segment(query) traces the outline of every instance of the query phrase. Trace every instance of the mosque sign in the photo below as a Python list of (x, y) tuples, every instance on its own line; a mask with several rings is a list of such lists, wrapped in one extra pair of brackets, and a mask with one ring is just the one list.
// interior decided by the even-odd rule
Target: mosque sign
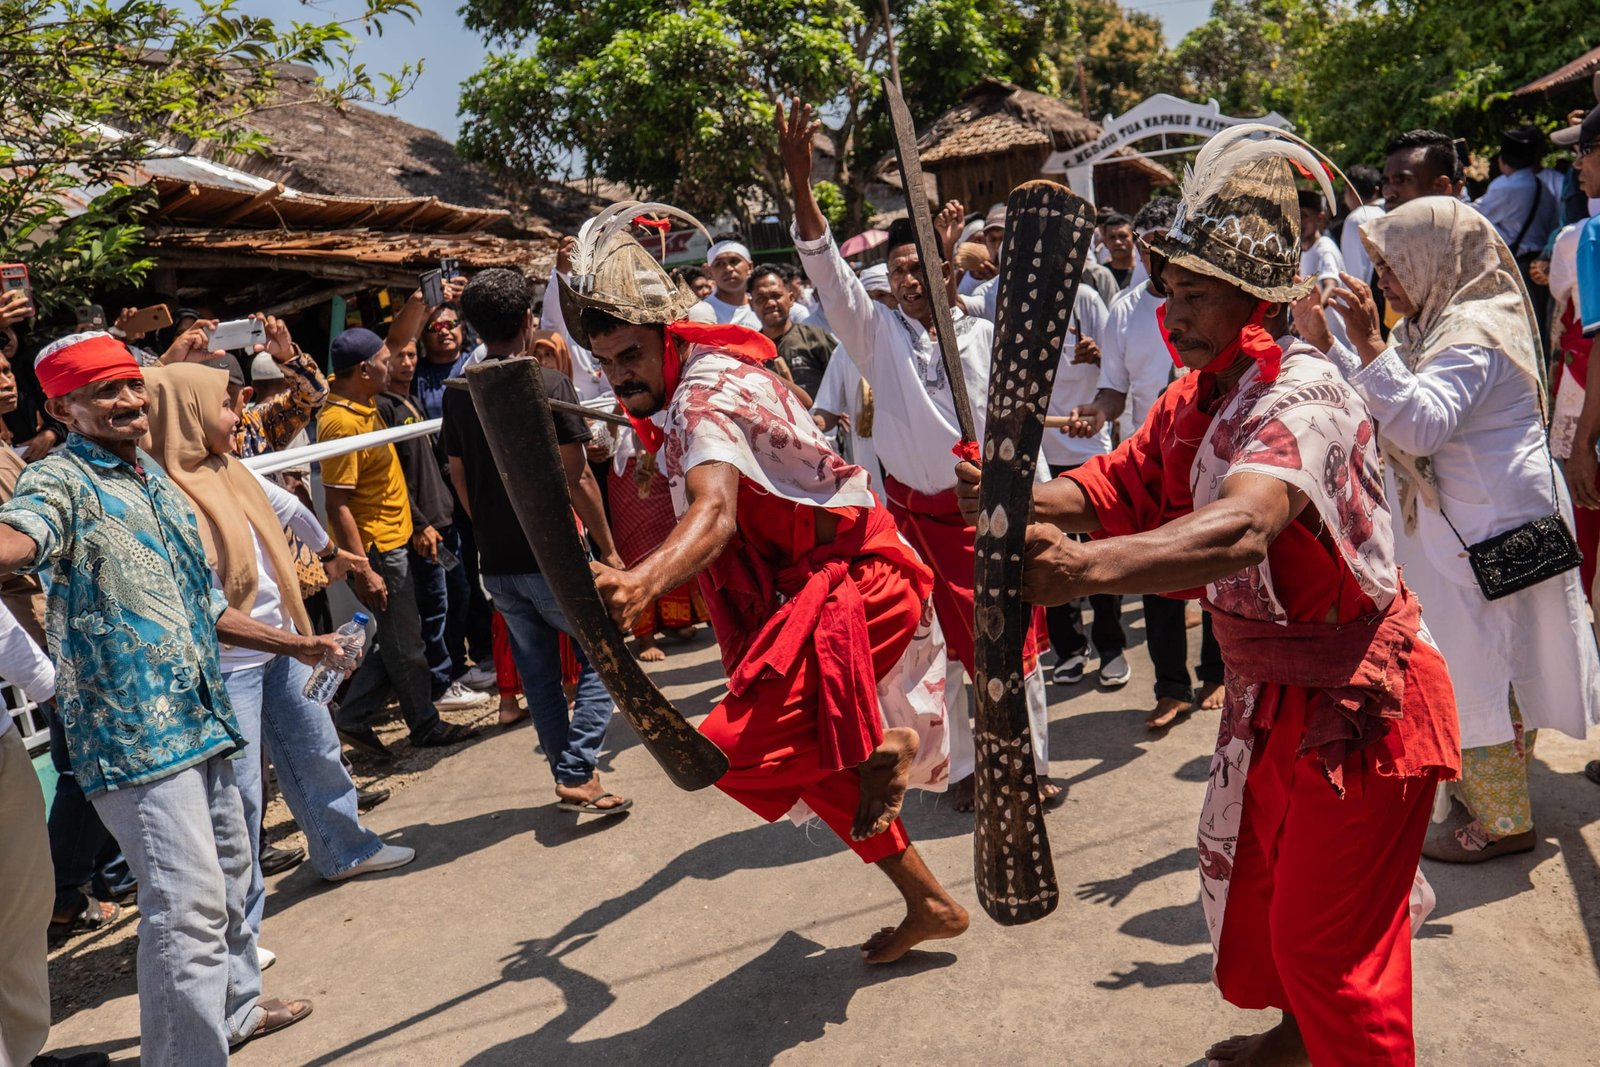
[(1093, 190), (1092, 168), (1099, 161), (1127, 145), (1153, 137), (1168, 134), (1206, 138), (1226, 128), (1248, 122), (1261, 123), (1289, 130), (1294, 124), (1275, 111), (1265, 116), (1239, 117), (1224, 115), (1215, 99), (1200, 104), (1165, 94), (1155, 94), (1119, 117), (1106, 116), (1101, 123), (1103, 132), (1099, 138), (1072, 149), (1052, 153), (1041, 169), (1044, 174), (1065, 174), (1072, 189)]

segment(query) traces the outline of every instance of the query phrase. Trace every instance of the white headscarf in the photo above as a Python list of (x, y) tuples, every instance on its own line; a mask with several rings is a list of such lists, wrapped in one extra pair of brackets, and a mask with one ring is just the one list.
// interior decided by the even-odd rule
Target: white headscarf
[[(1361, 237), (1373, 260), (1385, 260), (1418, 311), (1397, 323), (1390, 338), (1402, 359), (1414, 373), (1451, 346), (1472, 345), (1501, 353), (1532, 380), (1543, 407), (1545, 388), (1540, 369), (1538, 324), (1514, 257), (1491, 223), (1473, 207), (1447, 196), (1421, 197), (1361, 226)], [(1415, 531), (1417, 499), (1436, 511), (1440, 506), (1431, 457), (1416, 457), (1394, 446), (1379, 430), (1386, 457), (1394, 464), (1400, 492), (1400, 510), (1408, 533)]]

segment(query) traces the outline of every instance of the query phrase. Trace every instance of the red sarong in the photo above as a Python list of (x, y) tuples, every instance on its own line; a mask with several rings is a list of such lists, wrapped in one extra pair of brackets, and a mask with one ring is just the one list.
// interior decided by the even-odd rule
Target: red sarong
[[(954, 489), (931, 495), (918, 492), (886, 475), (884, 493), (888, 509), (906, 538), (932, 570), (934, 578), (933, 597), (936, 614), (946, 642), (947, 654), (961, 662), (969, 677), (975, 678), (974, 586), (976, 530), (964, 522)], [(1048, 642), (1043, 609), (1036, 609), (1024, 646), (1024, 675), (1031, 673), (1038, 661), (1038, 649)]]
[(860, 793), (857, 766), (883, 739), (875, 681), (895, 665), (915, 634), (933, 578), (897, 536), (892, 519), (881, 509), (827, 509), (840, 520), (831, 544), (815, 543), (816, 509), (764, 493), (741, 476), (737, 535), (700, 581), (730, 680), (730, 693), (699, 727), (729, 756), (730, 769), (716, 785), (767, 821), (777, 820), (802, 800), (867, 863), (902, 852), (910, 841), (898, 819), (886, 832), (860, 842), (849, 839)]

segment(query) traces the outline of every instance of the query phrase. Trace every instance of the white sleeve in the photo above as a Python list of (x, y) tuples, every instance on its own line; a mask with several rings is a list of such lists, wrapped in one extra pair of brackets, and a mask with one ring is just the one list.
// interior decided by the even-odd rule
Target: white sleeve
[(830, 230), (814, 241), (803, 240), (795, 230), (792, 235), (806, 274), (813, 284), (816, 295), (834, 335), (851, 359), (870, 381), (873, 376), (871, 364), (880, 352), (890, 350), (880, 339), (881, 332), (893, 326), (888, 319), (892, 312), (872, 299), (845, 260), (839, 254)]
[(1373, 417), (1381, 424), (1383, 436), (1400, 449), (1418, 457), (1433, 455), (1451, 439), (1464, 418), (1487, 392), (1498, 363), (1506, 362), (1504, 355), (1476, 345), (1453, 345), (1428, 361), (1419, 372), (1411, 370), (1392, 346), (1364, 368), (1349, 372), (1352, 352), (1328, 353), (1346, 371), (1349, 383), (1365, 400)]
[(258, 473), (252, 471), (281, 523), (288, 528), (314, 552), (322, 553), (329, 545), (329, 536), (311, 511), (293, 494)]
[(545, 290), (540, 313), (540, 327), (560, 333), (570, 349), (575, 343), (566, 327), (559, 297), (559, 283), (565, 276), (553, 271)]
[(1081, 336), (1089, 338), (1098, 342), (1105, 332), (1109, 316), (1109, 310), (1097, 291), (1091, 287), (1080, 284), (1076, 295), (1074, 308), (1075, 326)]
[(7, 609), (0, 608), (0, 677), (19, 687), (28, 698), (36, 703), (42, 703), (55, 697), (56, 672), (49, 659)]
[(835, 347), (813, 401), (812, 413), (825, 412), (836, 415), (850, 412), (848, 393), (854, 366), (840, 345)]

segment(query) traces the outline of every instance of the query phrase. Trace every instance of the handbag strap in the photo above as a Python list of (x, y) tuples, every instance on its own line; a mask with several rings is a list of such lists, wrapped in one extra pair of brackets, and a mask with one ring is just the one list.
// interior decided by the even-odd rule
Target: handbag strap
[[(1536, 385), (1536, 400), (1540, 415), (1540, 426), (1545, 435), (1543, 445), (1550, 465), (1552, 496), (1556, 512), (1559, 513), (1559, 498), (1553, 453), (1549, 447), (1548, 432), (1543, 393)], [(1464, 550), (1471, 550), (1449, 518), (1441, 503), (1438, 510)]]
[(1510, 246), (1510, 250), (1514, 258), (1518, 254), (1517, 250), (1535, 218), (1541, 205), (1545, 191), (1544, 183), (1539, 179), (1538, 172), (1534, 172), (1536, 195), (1520, 230)]

